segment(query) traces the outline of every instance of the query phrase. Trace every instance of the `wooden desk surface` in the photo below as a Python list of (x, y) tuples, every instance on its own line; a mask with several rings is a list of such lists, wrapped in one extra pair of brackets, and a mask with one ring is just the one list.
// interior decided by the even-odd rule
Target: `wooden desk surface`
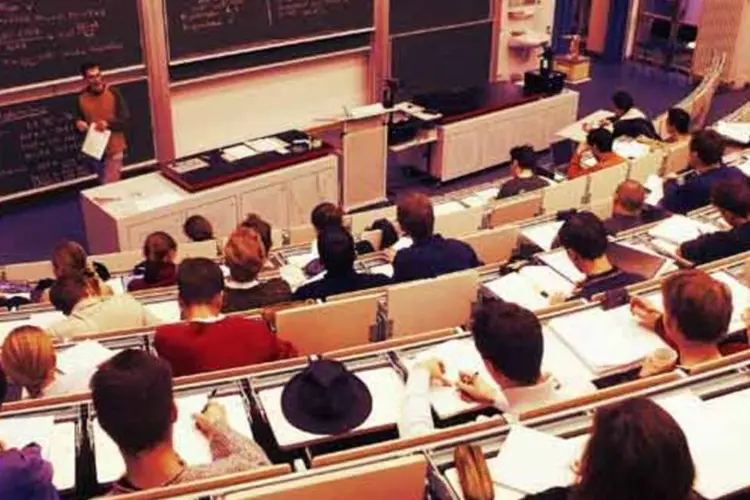
[(429, 110), (441, 113), (444, 117), (438, 121), (443, 125), (467, 119), (488, 113), (505, 109), (540, 100), (550, 95), (542, 93), (534, 94), (527, 94), (522, 87), (513, 83), (503, 82), (489, 84), (484, 87), (460, 92), (447, 92), (435, 93), (413, 97), (413, 102)]

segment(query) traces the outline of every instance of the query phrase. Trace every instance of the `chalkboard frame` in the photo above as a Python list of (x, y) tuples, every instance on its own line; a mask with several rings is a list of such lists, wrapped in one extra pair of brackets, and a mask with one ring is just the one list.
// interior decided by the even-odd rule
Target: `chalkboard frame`
[[(326, 31), (304, 36), (271, 38), (231, 46), (224, 49), (211, 50), (191, 55), (173, 57), (172, 42), (170, 36), (170, 19), (166, 0), (163, 3), (164, 27), (167, 43), (167, 61), (170, 68), (181, 65), (198, 63), (215, 59), (223, 59), (236, 56), (243, 56), (255, 53), (298, 46), (308, 46), (312, 43), (320, 42), (324, 43), (334, 39), (339, 39), (343, 37), (353, 37), (364, 34), (371, 34), (375, 32), (375, 9), (379, 0), (373, 0), (369, 13), (369, 23), (365, 26), (352, 29), (343, 29)], [(293, 55), (284, 60), (294, 60)]]

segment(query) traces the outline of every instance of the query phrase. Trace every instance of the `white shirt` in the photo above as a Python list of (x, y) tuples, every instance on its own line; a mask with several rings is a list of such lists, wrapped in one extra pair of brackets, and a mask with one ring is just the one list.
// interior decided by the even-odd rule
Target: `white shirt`
[[(413, 437), (433, 432), (435, 426), (432, 417), (430, 399), (430, 375), (428, 371), (422, 368), (415, 368), (410, 373), (407, 381), (401, 416), (398, 423), (399, 433), (401, 438)], [(561, 399), (561, 393), (554, 378), (549, 376), (542, 382), (533, 386), (520, 387), (505, 389), (493, 404), (500, 411), (517, 414), (552, 402)]]

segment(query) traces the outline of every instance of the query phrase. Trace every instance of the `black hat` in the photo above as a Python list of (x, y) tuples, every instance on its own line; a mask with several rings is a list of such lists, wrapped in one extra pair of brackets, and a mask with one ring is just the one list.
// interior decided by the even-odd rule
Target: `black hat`
[(281, 401), (283, 414), (292, 425), (304, 431), (316, 434), (341, 434), (362, 424), (370, 414), (372, 409), (372, 397), (367, 387), (361, 379), (348, 371), (341, 362), (324, 359), (313, 362), (302, 372), (294, 376), (284, 387)]

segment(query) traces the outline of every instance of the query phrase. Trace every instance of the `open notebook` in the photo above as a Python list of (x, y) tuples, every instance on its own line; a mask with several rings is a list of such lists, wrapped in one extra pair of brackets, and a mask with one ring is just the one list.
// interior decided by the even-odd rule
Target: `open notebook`
[(530, 310), (542, 309), (551, 305), (550, 299), (556, 294), (561, 294), (566, 297), (571, 296), (575, 288), (574, 284), (547, 266), (525, 266), (517, 272), (508, 274), (497, 278), (482, 285), (497, 297), (509, 302), (518, 304)]
[[(211, 463), (212, 457), (208, 441), (204, 436), (195, 426), (193, 414), (200, 413), (207, 401), (207, 393), (179, 397), (175, 399), (178, 412), (178, 419), (174, 426), (174, 445), (176, 450), (189, 466), (201, 465)], [(97, 420), (92, 421), (97, 478), (98, 484), (104, 484), (114, 482), (122, 476), (125, 471), (124, 462), (117, 446), (100, 426)], [(225, 406), (229, 427), (253, 440), (253, 436), (244, 403), (240, 395), (219, 397), (214, 400)]]
[(42, 448), (42, 456), (52, 464), (54, 471), (53, 483), (58, 490), (63, 491), (75, 488), (76, 439), (75, 422), (65, 422), (55, 423), (54, 416), (47, 416), (38, 416), (9, 418), (0, 420), (0, 438), (5, 444), (6, 448), (22, 448), (31, 443), (37, 443)]
[(644, 358), (659, 348), (668, 348), (667, 344), (656, 334), (641, 326), (633, 317), (628, 305), (607, 311), (600, 308), (592, 308), (555, 318), (549, 321), (548, 325), (591, 371), (600, 376), (626, 371), (640, 365)]
[(680, 245), (685, 242), (693, 240), (705, 234), (709, 234), (717, 231), (719, 229), (712, 225), (691, 219), (681, 215), (673, 215), (650, 230), (649, 233), (652, 237), (676, 245)]
[[(750, 445), (750, 429), (742, 415), (746, 415), (750, 409), (750, 399), (743, 397), (724, 396), (705, 402), (690, 392), (686, 392), (677, 395), (655, 399), (678, 423), (686, 436), (696, 471), (695, 491), (707, 499), (720, 498), (750, 486), (750, 477), (747, 473), (747, 465), (744, 458)], [(723, 401), (726, 397), (731, 399)]]
[[(501, 389), (494, 381), (487, 370), (471, 338), (447, 341), (424, 350), (412, 357), (403, 361), (409, 371), (419, 363), (430, 358), (437, 358), (444, 362), (445, 370), (444, 378), (451, 382), (458, 381), (460, 372), (475, 373), (494, 388), (501, 394)], [(448, 387), (433, 385), (430, 391), (430, 401), (433, 408), (440, 419), (446, 419), (482, 408), (483, 405), (474, 402), (464, 401), (455, 387)]]
[(574, 466), (581, 456), (589, 436), (583, 436), (571, 439), (565, 439), (520, 426), (514, 426), (503, 443), (498, 455), (487, 462), (493, 482), (527, 494), (536, 494), (553, 487), (564, 487), (573, 484), (575, 480)]

